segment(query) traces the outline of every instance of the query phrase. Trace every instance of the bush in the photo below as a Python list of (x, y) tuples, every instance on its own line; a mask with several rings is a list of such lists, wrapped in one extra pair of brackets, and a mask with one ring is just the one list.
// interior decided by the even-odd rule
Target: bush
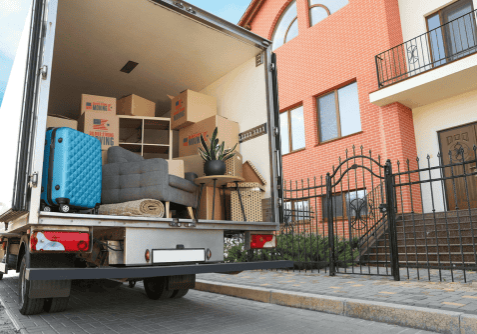
[[(329, 266), (329, 244), (328, 237), (324, 237), (320, 235), (303, 233), (301, 234), (283, 234), (277, 235), (277, 248), (268, 250), (267, 249), (247, 251), (244, 248), (244, 244), (243, 239), (233, 239), (226, 241), (225, 262), (231, 262), (271, 261), (276, 260), (290, 260), (295, 262), (295, 269), (320, 269)], [(335, 237), (335, 254), (337, 266), (342, 267), (346, 267), (352, 264), (356, 260), (359, 255), (359, 250), (356, 248), (357, 244), (357, 239), (349, 240), (345, 240)]]

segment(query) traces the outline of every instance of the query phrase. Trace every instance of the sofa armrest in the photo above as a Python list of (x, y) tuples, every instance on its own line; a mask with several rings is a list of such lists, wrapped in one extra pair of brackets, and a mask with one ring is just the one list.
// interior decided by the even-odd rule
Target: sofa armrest
[(188, 180), (178, 177), (174, 175), (169, 175), (169, 184), (170, 186), (190, 193), (194, 193), (197, 189), (199, 187), (192, 182)]

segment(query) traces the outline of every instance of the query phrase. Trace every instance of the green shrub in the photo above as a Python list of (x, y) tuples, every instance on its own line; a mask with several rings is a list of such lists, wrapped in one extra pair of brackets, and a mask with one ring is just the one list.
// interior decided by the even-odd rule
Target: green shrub
[[(329, 242), (328, 237), (307, 233), (294, 234), (288, 233), (277, 235), (277, 247), (274, 249), (266, 249), (246, 251), (242, 240), (238, 240), (226, 243), (225, 262), (273, 261), (274, 260), (290, 260), (295, 262), (295, 269), (320, 269), (329, 266)], [(344, 267), (351, 265), (359, 255), (357, 247), (357, 239), (346, 240), (335, 237), (335, 255), (337, 266)]]

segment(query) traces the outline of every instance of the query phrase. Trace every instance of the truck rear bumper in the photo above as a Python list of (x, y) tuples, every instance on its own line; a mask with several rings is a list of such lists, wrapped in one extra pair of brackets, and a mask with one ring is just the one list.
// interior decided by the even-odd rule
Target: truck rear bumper
[(208, 273), (221, 273), (263, 269), (281, 269), (293, 267), (293, 261), (265, 261), (263, 262), (223, 263), (217, 264), (206, 264), (171, 266), (124, 267), (120, 268), (113, 268), (111, 267), (103, 268), (31, 268), (26, 270), (26, 279), (35, 281), (40, 280), (62, 280), (85, 279), (120, 279), (124, 278), (137, 279), (150, 277)]

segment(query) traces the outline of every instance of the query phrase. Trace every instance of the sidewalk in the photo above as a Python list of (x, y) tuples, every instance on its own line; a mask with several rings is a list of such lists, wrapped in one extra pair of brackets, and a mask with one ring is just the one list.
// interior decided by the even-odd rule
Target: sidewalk
[[(327, 273), (308, 273), (288, 271), (248, 271), (237, 275), (215, 274), (202, 274), (197, 276), (197, 289), (282, 305), (303, 308), (384, 322), (443, 333), (477, 333), (477, 283), (472, 283), (473, 280), (477, 281), (477, 274), (472, 272), (466, 274), (469, 283), (427, 282), (421, 270), (421, 281), (413, 280), (417, 272), (411, 273), (411, 280), (404, 280), (408, 276), (401, 272), (402, 281), (396, 282), (390, 277), (348, 274), (339, 274), (331, 278)], [(454, 275), (461, 275), (455, 271)], [(441, 273), (445, 276), (449, 273)]]

